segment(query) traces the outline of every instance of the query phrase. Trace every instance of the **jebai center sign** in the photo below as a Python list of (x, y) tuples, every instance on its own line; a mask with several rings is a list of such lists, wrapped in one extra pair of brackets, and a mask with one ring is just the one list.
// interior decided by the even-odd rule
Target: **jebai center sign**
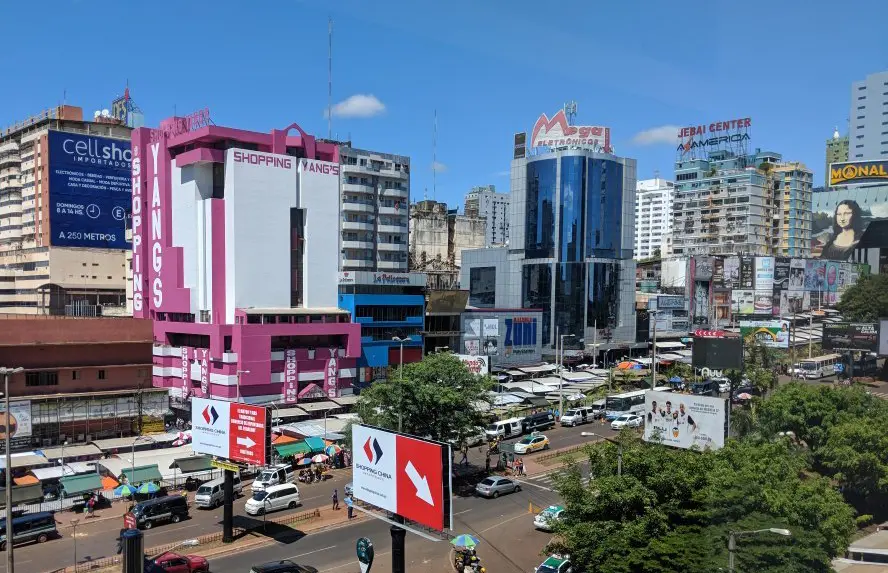
[(750, 138), (746, 131), (751, 125), (751, 118), (747, 117), (714, 122), (707, 125), (705, 124), (684, 127), (680, 129), (677, 136), (680, 142), (676, 150), (681, 153), (687, 153), (697, 149), (714, 149), (730, 143), (741, 144)]

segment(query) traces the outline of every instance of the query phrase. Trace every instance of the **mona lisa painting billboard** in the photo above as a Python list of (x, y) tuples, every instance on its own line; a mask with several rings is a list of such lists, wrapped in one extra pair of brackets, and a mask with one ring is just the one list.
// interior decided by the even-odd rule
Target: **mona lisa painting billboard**
[(844, 188), (832, 191), (814, 193), (812, 199), (812, 256), (816, 258), (841, 261), (849, 260), (871, 221), (878, 220), (888, 220), (888, 185), (877, 185), (869, 187)]

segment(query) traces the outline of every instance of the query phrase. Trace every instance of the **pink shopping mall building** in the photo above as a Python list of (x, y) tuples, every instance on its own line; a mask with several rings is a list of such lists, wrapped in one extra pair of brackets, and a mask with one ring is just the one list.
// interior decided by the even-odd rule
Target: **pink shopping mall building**
[(128, 293), (134, 317), (153, 320), (153, 386), (169, 389), (172, 404), (187, 411), (191, 396), (290, 405), (349, 394), (356, 376), (356, 362), (360, 355), (360, 325), (352, 322), (348, 312), (337, 308), (340, 227), (339, 204), (339, 150), (335, 144), (318, 141), (295, 124), (268, 134), (223, 127), (193, 117), (165, 119), (158, 129), (138, 128), (132, 134), (132, 282)]

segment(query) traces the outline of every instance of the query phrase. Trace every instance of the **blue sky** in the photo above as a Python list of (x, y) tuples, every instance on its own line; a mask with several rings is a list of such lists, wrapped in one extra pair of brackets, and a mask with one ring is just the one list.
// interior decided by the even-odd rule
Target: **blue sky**
[(752, 116), (751, 146), (777, 151), (814, 169), (817, 184), (823, 181), (824, 143), (836, 124), (845, 132), (851, 82), (888, 67), (888, 2), (865, 0), (842, 3), (808, 0), (726, 2), (721, 0), (668, 2), (651, 0), (553, 2), (492, 0), (287, 2), (175, 1), (128, 2), (77, 0), (40, 6), (32, 2), (3, 3), (0, 20), (6, 22), (0, 64), (5, 80), (0, 90), (0, 127), (58, 103), (64, 98), (88, 112), (108, 106), (127, 81), (150, 126), (170, 115), (209, 107), (216, 124), (266, 131), (295, 121), (311, 133), (327, 135), (327, 16), (334, 18), (334, 119), (334, 137), (349, 138), (359, 147), (409, 155), (412, 161), (412, 198), (432, 197), (433, 116), (438, 113), (437, 199), (460, 204), (470, 186), (492, 183), (506, 191), (513, 132), (529, 130), (541, 112), (554, 113), (568, 99), (578, 101), (578, 124), (610, 125), (616, 153), (638, 158), (638, 177), (672, 176), (675, 144), (656, 136), (679, 126)]

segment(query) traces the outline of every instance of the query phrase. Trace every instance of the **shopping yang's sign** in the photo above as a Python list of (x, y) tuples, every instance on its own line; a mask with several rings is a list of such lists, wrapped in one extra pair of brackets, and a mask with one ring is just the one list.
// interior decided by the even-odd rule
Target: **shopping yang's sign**
[(49, 160), (49, 215), (51, 244), (55, 246), (121, 249), (132, 248), (125, 236), (126, 222), (130, 215), (132, 196), (130, 187), (132, 162), (131, 141), (50, 130), (48, 134)]

